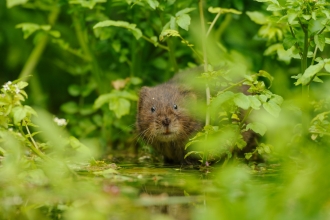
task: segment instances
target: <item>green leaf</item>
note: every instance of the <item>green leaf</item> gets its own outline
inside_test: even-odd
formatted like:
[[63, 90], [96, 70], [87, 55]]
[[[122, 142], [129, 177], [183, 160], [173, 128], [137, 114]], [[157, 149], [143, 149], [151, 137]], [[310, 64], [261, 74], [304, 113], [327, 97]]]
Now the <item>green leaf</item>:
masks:
[[323, 69], [324, 65], [325, 65], [323, 61], [320, 61], [318, 64], [312, 65], [307, 68], [300, 79], [299, 78], [296, 84], [296, 85], [303, 84], [301, 85], [306, 85], [310, 83], [312, 79], [317, 73]]
[[250, 106], [254, 109], [259, 110], [261, 105], [261, 103], [257, 97], [255, 96], [251, 96], [253, 95], [249, 96], [248, 97], [250, 101]]
[[256, 11], [254, 12], [247, 11], [246, 13], [252, 21], [253, 21], [258, 24], [263, 25], [268, 23], [268, 17], [262, 13]]
[[107, 27], [113, 26], [125, 28], [129, 30], [134, 35], [136, 39], [140, 39], [138, 38], [142, 37], [142, 33], [140, 29], [138, 28], [136, 28], [136, 24], [132, 24], [125, 21], [117, 21], [111, 20], [107, 20], [105, 21], [99, 22], [95, 25], [94, 25], [93, 29]]
[[156, 0], [147, 0], [147, 2], [152, 9], [155, 9], [159, 6], [159, 2]]
[[278, 117], [281, 110], [280, 106], [276, 103], [272, 101], [270, 101], [263, 104], [264, 109], [267, 111], [267, 112], [275, 117]]
[[88, 9], [93, 9], [97, 3], [103, 3], [107, 1], [105, 0], [87, 0], [89, 1], [83, 0], [70, 0], [69, 3], [72, 4], [79, 4], [83, 7], [90, 8]]
[[103, 105], [107, 103], [109, 103], [110, 100], [116, 97], [115, 95], [111, 93], [106, 93], [108, 94], [103, 94], [98, 97], [95, 101], [93, 107], [94, 109], [98, 109], [99, 108]]
[[239, 11], [231, 8], [227, 9], [229, 8], [212, 7], [209, 7], [208, 10], [211, 13], [222, 13], [220, 14], [229, 13], [237, 14], [241, 14], [243, 13]]
[[321, 51], [325, 50], [324, 49], [325, 43], [325, 38], [324, 34], [318, 34], [314, 36], [314, 40], [316, 45], [320, 50]]
[[[249, 160], [253, 155], [252, 153], [245, 153], [244, 156], [245, 154], [245, 159]], [[257, 1], [258, 1], [259, 0], [257, 0]]]
[[196, 9], [194, 8], [186, 8], [184, 9], [179, 11], [174, 15], [177, 17], [182, 16], [180, 15], [186, 14]]
[[27, 112], [26, 108], [23, 107], [25, 106], [17, 106], [12, 109], [13, 114], [14, 124], [16, 124], [20, 122], [27, 116]]
[[266, 133], [267, 129], [267, 128], [264, 124], [256, 122], [252, 122], [254, 123], [249, 123], [246, 127], [246, 129], [248, 129], [252, 130], [257, 133], [261, 135], [262, 136]]
[[16, 24], [16, 28], [21, 28], [23, 32], [24, 38], [25, 39], [26, 39], [35, 32], [41, 29], [45, 31], [49, 31], [51, 28], [51, 26], [49, 25], [40, 25], [32, 23], [21, 23], [17, 25]]
[[23, 81], [19, 81], [17, 84], [18, 88], [21, 89], [26, 88], [24, 87], [28, 86], [28, 83]]
[[268, 88], [269, 88], [273, 85], [272, 84], [274, 77], [272, 76], [267, 72], [263, 70], [260, 70], [258, 74], [261, 76], [265, 77], [266, 78], [270, 81], [270, 84]]
[[325, 66], [324, 67], [327, 72], [330, 72], [330, 59], [325, 59], [324, 62], [325, 62]]
[[279, 5], [278, 1], [276, 0], [255, 0], [258, 2], [271, 2], [275, 4]]
[[250, 106], [250, 100], [247, 96], [242, 93], [237, 93], [236, 95], [235, 93], [234, 101], [237, 106], [243, 109], [248, 109]]
[[79, 85], [73, 84], [68, 87], [68, 91], [70, 95], [75, 97], [80, 95], [81, 89]]
[[184, 14], [180, 15], [180, 16], [176, 18], [176, 22], [178, 25], [179, 26], [183, 29], [188, 31], [191, 19], [189, 15], [185, 14]]
[[28, 0], [7, 0], [7, 7], [9, 8], [13, 7], [17, 5], [22, 5], [28, 2]]
[[291, 10], [289, 11], [288, 12], [288, 22], [289, 24], [293, 24], [293, 22], [298, 16], [298, 12]]
[[66, 113], [70, 114], [74, 114], [78, 112], [79, 111], [79, 107], [78, 107], [77, 103], [76, 103], [72, 101], [71, 101], [69, 102], [68, 102], [64, 104], [61, 105], [60, 109]]
[[114, 111], [115, 114], [117, 118], [121, 118], [123, 116], [128, 114], [130, 109], [130, 103], [127, 99], [121, 98], [113, 98], [109, 103], [109, 109], [113, 111]]
[[288, 50], [289, 49], [296, 44], [297, 40], [291, 35], [285, 35], [284, 39], [283, 40], [283, 46], [285, 50]]
[[227, 92], [222, 93], [215, 98], [213, 99], [211, 104], [215, 106], [216, 107], [220, 106], [224, 103], [233, 98], [235, 94], [234, 93], [230, 91], [225, 91]]
[[266, 10], [269, 11], [281, 11], [283, 9], [279, 4], [278, 6], [278, 2], [277, 4], [270, 4], [267, 8]]

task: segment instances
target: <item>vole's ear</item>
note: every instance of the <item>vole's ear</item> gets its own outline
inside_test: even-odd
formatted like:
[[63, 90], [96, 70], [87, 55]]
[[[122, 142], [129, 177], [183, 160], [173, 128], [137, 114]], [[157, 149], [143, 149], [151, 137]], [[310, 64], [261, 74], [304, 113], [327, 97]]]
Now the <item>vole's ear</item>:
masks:
[[187, 98], [194, 99], [192, 100], [197, 100], [197, 97], [195, 93], [194, 93], [190, 90], [181, 90], [180, 93], [181, 95]]
[[141, 96], [139, 97], [143, 97], [147, 95], [145, 94], [148, 94], [150, 90], [150, 87], [143, 86], [140, 91], [139, 95]]

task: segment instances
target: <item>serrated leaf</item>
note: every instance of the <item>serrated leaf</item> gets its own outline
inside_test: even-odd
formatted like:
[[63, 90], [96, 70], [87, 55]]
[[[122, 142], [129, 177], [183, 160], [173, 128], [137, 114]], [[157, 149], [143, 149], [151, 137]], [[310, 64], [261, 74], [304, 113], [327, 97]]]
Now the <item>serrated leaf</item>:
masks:
[[274, 102], [270, 101], [263, 104], [264, 109], [267, 111], [267, 112], [275, 117], [278, 117], [281, 110], [280, 106]]
[[187, 31], [188, 31], [191, 19], [189, 15], [185, 14], [184, 14], [180, 15], [180, 16], [176, 18], [176, 22], [178, 25], [178, 26]]
[[250, 106], [250, 100], [247, 96], [242, 93], [239, 93], [234, 96], [234, 101], [237, 106], [243, 109], [248, 109]]
[[266, 133], [267, 129], [267, 128], [264, 124], [256, 122], [252, 122], [254, 123], [249, 123], [246, 127], [246, 129], [248, 129], [252, 130], [257, 133], [261, 135], [262, 136]]
[[95, 25], [94, 25], [93, 29], [99, 28], [108, 27], [112, 26], [125, 28], [129, 30], [134, 36], [136, 39], [140, 39], [138, 38], [142, 37], [142, 33], [140, 29], [138, 28], [136, 28], [136, 24], [129, 23], [125, 21], [117, 21], [111, 20], [107, 20], [105, 21], [99, 22]]
[[324, 34], [319, 34], [314, 36], [314, 40], [316, 45], [320, 50], [321, 51], [323, 51], [325, 46], [325, 38]]

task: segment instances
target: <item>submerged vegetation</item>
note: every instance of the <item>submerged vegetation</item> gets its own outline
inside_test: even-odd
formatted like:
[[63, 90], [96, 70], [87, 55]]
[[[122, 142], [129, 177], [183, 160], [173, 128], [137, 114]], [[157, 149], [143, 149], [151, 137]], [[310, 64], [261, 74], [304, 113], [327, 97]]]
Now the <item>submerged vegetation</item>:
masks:
[[[1, 50], [0, 135], [0, 219], [132, 219], [198, 219], [328, 219], [330, 215], [329, 198], [330, 179], [326, 176], [330, 171], [328, 164], [330, 158], [329, 89], [330, 60], [329, 56], [330, 4], [325, 0], [266, 0], [202, 1], [196, 2], [169, 0], [164, 1], [94, 0], [89, 1], [73, 0], [8, 0], [0, 2], [0, 46]], [[185, 145], [189, 155], [197, 155], [200, 159], [198, 166], [165, 166], [157, 160], [152, 149], [136, 137], [134, 123], [139, 89], [144, 85], [156, 85], [169, 79], [180, 70], [188, 70], [203, 67], [200, 76], [187, 75], [185, 81], [199, 81], [207, 98], [198, 104], [201, 118], [205, 118], [205, 127]], [[254, 148], [247, 148], [244, 132], [254, 132], [257, 136]], [[236, 157], [237, 150], [244, 150], [243, 160]]]

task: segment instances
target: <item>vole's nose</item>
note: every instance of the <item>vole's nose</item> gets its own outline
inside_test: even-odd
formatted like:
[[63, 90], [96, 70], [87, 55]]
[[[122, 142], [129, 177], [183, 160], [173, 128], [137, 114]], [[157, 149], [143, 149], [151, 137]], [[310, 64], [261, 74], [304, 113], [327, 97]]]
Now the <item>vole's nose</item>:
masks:
[[167, 127], [167, 125], [168, 127], [171, 121], [171, 120], [166, 117], [163, 121], [162, 119], [162, 124]]

